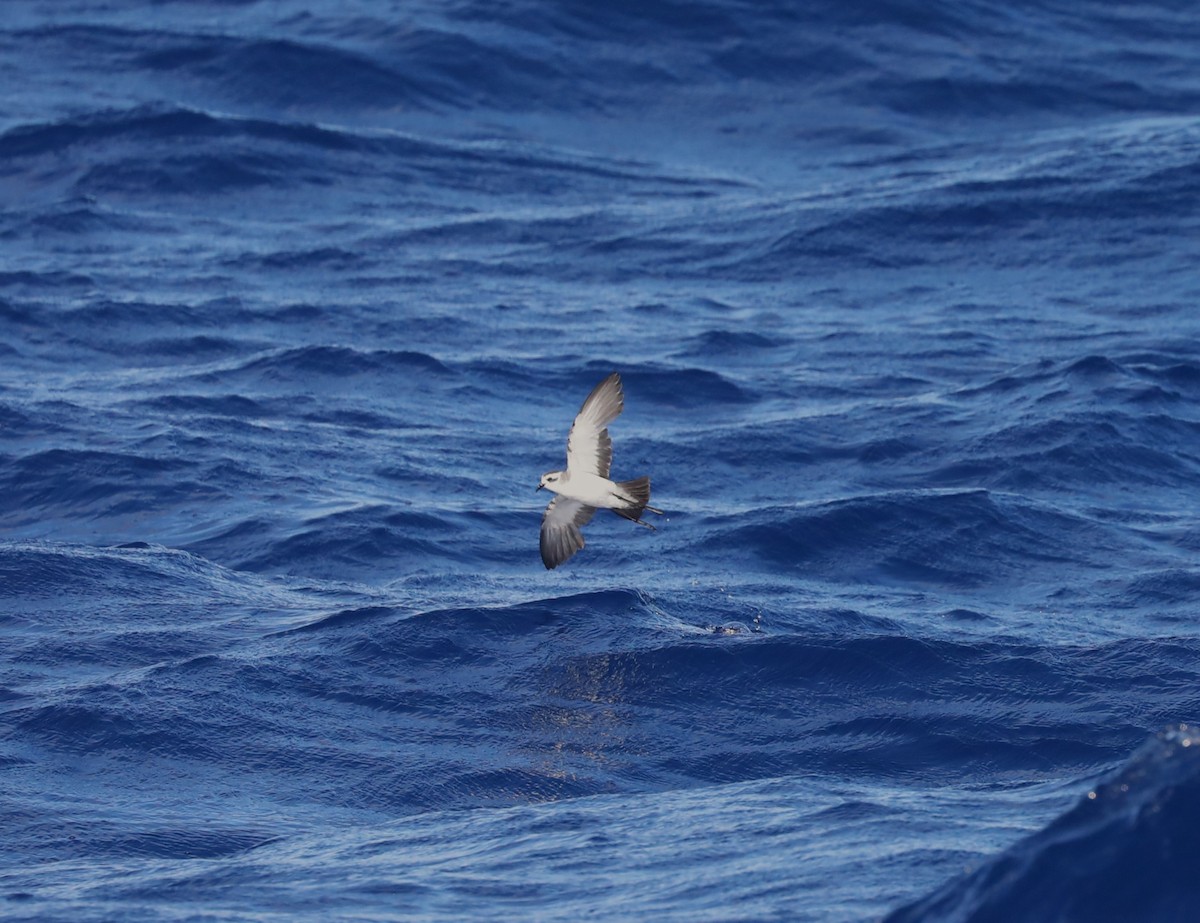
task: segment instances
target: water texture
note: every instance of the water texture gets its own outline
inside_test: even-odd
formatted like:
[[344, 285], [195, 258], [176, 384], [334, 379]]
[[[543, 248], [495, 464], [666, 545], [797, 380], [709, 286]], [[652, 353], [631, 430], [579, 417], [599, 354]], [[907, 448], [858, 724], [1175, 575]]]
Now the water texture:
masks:
[[[603, 919], [851, 921], [1188, 921], [1196, 904], [1196, 722], [1200, 717], [1200, 23], [1189, 3], [647, 2], [34, 2], [7, 0], [0, 22], [0, 835], [0, 917], [44, 921]], [[614, 369], [623, 375], [627, 409], [612, 427], [615, 477], [652, 475], [658, 532], [597, 515], [580, 555], [551, 572], [539, 560], [540, 473], [562, 467], [568, 424], [590, 389]]]

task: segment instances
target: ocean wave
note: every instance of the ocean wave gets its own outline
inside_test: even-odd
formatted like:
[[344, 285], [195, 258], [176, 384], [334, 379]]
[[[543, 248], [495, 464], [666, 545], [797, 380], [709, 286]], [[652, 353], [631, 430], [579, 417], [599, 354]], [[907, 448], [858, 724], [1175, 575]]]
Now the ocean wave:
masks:
[[687, 346], [680, 351], [679, 355], [694, 357], [757, 355], [760, 351], [773, 349], [788, 345], [788, 338], [774, 337], [750, 331], [739, 331], [724, 329], [712, 329], [695, 336]]
[[133, 328], [144, 330], [158, 326], [170, 329], [200, 329], [216, 327], [217, 323], [201, 307], [189, 304], [154, 302], [135, 299], [119, 300], [104, 298], [95, 298], [62, 311], [53, 319], [61, 324], [79, 331], [94, 327], [98, 331], [111, 330], [116, 327]]
[[152, 830], [129, 830], [114, 826], [107, 834], [98, 830], [90, 831], [87, 840], [87, 855], [119, 857], [123, 859], [141, 858], [163, 860], [196, 859], [209, 860], [241, 855], [249, 851], [279, 840], [279, 836], [275, 834], [235, 827], [200, 830], [188, 821], [174, 828], [164, 827]]
[[48, 27], [17, 34], [20, 39], [51, 50], [107, 60], [113, 68], [152, 75], [160, 84], [187, 83], [192, 91], [216, 101], [246, 105], [258, 110], [317, 112], [380, 111], [423, 112], [481, 106], [530, 108], [564, 82], [556, 56], [528, 54], [512, 46], [481, 41], [464, 32], [397, 27], [393, 22], [369, 17], [356, 22], [348, 18], [334, 34], [319, 35], [316, 29], [273, 38], [225, 32], [146, 30], [81, 25]]
[[[364, 802], [363, 786], [386, 765], [387, 804], [405, 811], [507, 802], [524, 781], [523, 797], [590, 794], [636, 777], [640, 788], [666, 788], [816, 771], [958, 777], [961, 773], [1088, 765], [1120, 755], [1141, 733], [1142, 722], [1198, 703], [1193, 689], [1180, 699], [1197, 652], [1195, 641], [1119, 641], [1099, 646], [1052, 647], [1001, 639], [983, 643], [873, 633], [871, 620], [840, 617], [837, 632], [702, 631], [662, 612], [662, 601], [628, 589], [545, 597], [522, 603], [423, 610], [367, 602], [331, 609], [319, 600], [253, 590], [253, 578], [239, 576], [236, 594], [223, 573], [188, 555], [145, 548], [63, 557], [77, 589], [101, 585], [114, 606], [141, 600], [138, 619], [57, 636], [18, 626], [14, 635], [25, 671], [87, 665], [50, 697], [17, 698], [5, 710], [22, 737], [58, 751], [99, 756], [141, 753], [261, 779], [348, 808]], [[572, 779], [568, 787], [533, 784], [531, 754], [558, 752], [556, 773]], [[382, 715], [395, 738], [391, 749], [363, 751], [354, 742], [378, 733]], [[247, 619], [252, 597], [280, 611]], [[1097, 717], [1090, 726], [1075, 720], [1081, 708]], [[460, 730], [447, 739], [441, 730], [447, 721]], [[212, 604], [212, 591], [237, 603]]]
[[0, 596], [15, 600], [44, 600], [68, 596], [89, 597], [109, 592], [128, 601], [199, 598], [228, 600], [229, 596], [241, 599], [256, 595], [251, 587], [237, 574], [187, 552], [143, 543], [130, 543], [120, 547], [100, 547], [56, 542], [0, 541], [0, 572], [6, 576], [0, 583]]
[[[87, 275], [67, 270], [52, 269], [54, 270], [23, 270], [4, 272], [0, 271], [0, 285], [19, 292], [23, 290], [37, 292], [88, 289], [95, 285], [95, 280]], [[36, 325], [38, 321], [38, 313], [23, 305], [2, 301], [0, 305], [0, 309], [24, 325]]]
[[348, 109], [429, 109], [457, 101], [425, 75], [414, 76], [392, 68], [376, 58], [348, 48], [282, 38], [272, 40], [226, 36], [197, 37], [189, 34], [138, 56], [132, 63], [159, 73], [166, 79], [181, 71], [192, 81], [203, 81], [214, 97], [278, 111], [300, 108], [306, 111], [344, 111]]
[[151, 509], [172, 503], [175, 498], [213, 497], [219, 492], [199, 482], [186, 480], [185, 475], [195, 470], [192, 464], [182, 460], [143, 454], [55, 448], [10, 460], [0, 470], [0, 485], [4, 498], [0, 508], [19, 521], [37, 514], [53, 516], [56, 509], [89, 509], [94, 513], [100, 508], [128, 512]]
[[794, 509], [773, 507], [707, 523], [705, 546], [735, 549], [737, 556], [760, 560], [765, 567], [802, 567], [808, 573], [857, 580], [897, 580], [965, 587], [983, 586], [1012, 577], [1011, 564], [1028, 574], [1041, 569], [1045, 578], [1068, 562], [1076, 566], [1098, 560], [1098, 552], [1112, 544], [1104, 528], [1050, 508], [1034, 506], [986, 490], [950, 490], [860, 497]]
[[[61, 188], [64, 194], [105, 200], [189, 196], [205, 199], [261, 188], [275, 191], [327, 185], [341, 177], [387, 183], [419, 183], [448, 190], [506, 195], [578, 194], [625, 179], [629, 195], [654, 191], [669, 195], [708, 194], [735, 181], [719, 176], [666, 171], [652, 163], [597, 155], [511, 139], [453, 140], [398, 133], [318, 126], [310, 122], [246, 117], [158, 104], [90, 112], [55, 122], [16, 126], [0, 134], [0, 154], [10, 162], [10, 176], [24, 176], [29, 190]], [[75, 165], [73, 170], [49, 169], [65, 157]]]
[[244, 546], [245, 537], [254, 533], [243, 525], [237, 529], [240, 548], [231, 541], [235, 533], [226, 533], [221, 540], [222, 555], [239, 554], [237, 568], [256, 572], [269, 571], [302, 572], [317, 575], [344, 576], [357, 570], [373, 571], [383, 561], [388, 561], [393, 569], [404, 570], [412, 567], [412, 562], [434, 557], [442, 559], [459, 557], [445, 517], [435, 515], [362, 506], [354, 510], [310, 519], [274, 537], [268, 546], [253, 554]]
[[1075, 807], [1037, 833], [987, 861], [976, 870], [931, 895], [888, 916], [887, 923], [951, 921], [1020, 920], [1032, 923], [1123, 923], [1128, 920], [1179, 921], [1191, 918], [1200, 894], [1192, 874], [1192, 858], [1200, 847], [1200, 820], [1195, 807], [1200, 791], [1200, 740], [1187, 725], [1176, 725], [1142, 747], [1130, 760], [1081, 799]]
[[230, 370], [204, 375], [205, 380], [230, 381], [245, 377], [255, 381], [285, 380], [303, 378], [314, 375], [341, 377], [356, 375], [386, 376], [391, 375], [452, 376], [452, 370], [432, 356], [422, 352], [403, 350], [362, 350], [347, 346], [305, 346], [274, 351], [267, 355], [254, 358]]
[[[964, 146], [927, 153], [936, 167], [877, 188], [866, 182], [831, 201], [828, 188], [787, 201], [758, 202], [744, 198], [698, 220], [691, 217], [657, 228], [656, 239], [676, 248], [672, 267], [707, 275], [715, 271], [747, 282], [805, 277], [822, 266], [856, 265], [880, 269], [954, 264], [975, 266], [986, 242], [1004, 242], [1005, 265], [1027, 268], [1045, 264], [1050, 257], [1039, 245], [1067, 224], [1093, 224], [1101, 214], [1107, 220], [1145, 221], [1194, 201], [1192, 192], [1184, 188], [1196, 164], [1191, 153], [1198, 128], [1194, 119], [1180, 118], [1164, 122], [1137, 122], [1104, 132], [1089, 128], [1030, 138], [1026, 151], [1006, 149], [1002, 159], [989, 163], [989, 155]], [[1103, 241], [1104, 259], [1126, 262], [1161, 259], [1161, 251], [1147, 247], [1123, 247], [1119, 241]], [[1175, 181], [1161, 184], [1155, 177], [1166, 160]], [[721, 250], [724, 239], [738, 239], [743, 245]], [[703, 245], [688, 249], [688, 239], [703, 240]]]
[[[25, 434], [30, 434], [41, 431], [41, 427], [37, 424], [27, 415], [19, 410], [0, 402], [0, 426], [6, 432], [12, 435]], [[10, 352], [15, 355], [15, 350]]]

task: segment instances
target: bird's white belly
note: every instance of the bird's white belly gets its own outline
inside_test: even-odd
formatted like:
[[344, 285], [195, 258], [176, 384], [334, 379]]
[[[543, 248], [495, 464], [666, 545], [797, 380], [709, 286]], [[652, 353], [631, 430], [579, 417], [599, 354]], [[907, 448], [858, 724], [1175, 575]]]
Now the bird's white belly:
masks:
[[572, 473], [563, 478], [558, 485], [557, 493], [594, 507], [609, 508], [627, 507], [629, 500], [621, 496], [616, 484], [612, 480], [588, 473]]

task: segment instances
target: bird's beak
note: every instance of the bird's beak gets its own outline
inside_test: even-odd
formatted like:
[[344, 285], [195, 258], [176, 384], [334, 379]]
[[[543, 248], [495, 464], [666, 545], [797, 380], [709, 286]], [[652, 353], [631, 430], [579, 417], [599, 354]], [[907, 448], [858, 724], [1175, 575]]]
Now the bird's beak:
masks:
[[539, 484], [537, 488], [536, 487], [535, 492], [540, 491], [544, 486], [543, 484]]

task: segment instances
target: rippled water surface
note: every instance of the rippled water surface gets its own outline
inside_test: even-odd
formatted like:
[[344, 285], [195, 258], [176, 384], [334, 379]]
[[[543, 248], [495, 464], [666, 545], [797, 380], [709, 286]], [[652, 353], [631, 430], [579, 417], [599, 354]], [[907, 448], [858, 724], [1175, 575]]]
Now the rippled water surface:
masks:
[[[702, 2], [581, 3], [7, 2], [0, 26], [0, 834], [0, 916], [16, 920], [362, 919], [1068, 921], [1188, 920], [1195, 901], [1200, 562], [1200, 28], [1188, 4]], [[624, 378], [625, 412], [612, 426], [615, 477], [652, 476], [658, 532], [597, 515], [579, 555], [552, 572], [539, 559], [540, 473], [562, 467], [567, 427], [588, 390], [614, 369]]]

